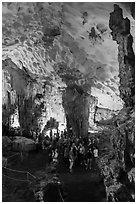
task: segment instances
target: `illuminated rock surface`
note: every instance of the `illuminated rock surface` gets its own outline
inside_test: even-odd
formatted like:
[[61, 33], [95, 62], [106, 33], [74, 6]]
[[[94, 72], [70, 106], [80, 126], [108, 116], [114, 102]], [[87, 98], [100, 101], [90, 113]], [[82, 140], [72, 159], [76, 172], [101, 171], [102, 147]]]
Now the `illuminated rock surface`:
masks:
[[[54, 118], [59, 122], [72, 126], [73, 132], [76, 136], [86, 136], [89, 131], [97, 131], [102, 130], [106, 124], [107, 132], [101, 133], [100, 144], [100, 148], [105, 148], [105, 155], [100, 157], [99, 165], [104, 176], [104, 182], [109, 201], [127, 201], [132, 200], [131, 195], [134, 195], [134, 156], [134, 53], [134, 29], [135, 25], [134, 16], [134, 7], [130, 7], [128, 3], [119, 3], [113, 7], [114, 3], [105, 3], [101, 2], [93, 3], [48, 3], [44, 2], [32, 3], [28, 2], [20, 3], [3, 3], [2, 26], [3, 26], [2, 35], [3, 50], [2, 54], [3, 60], [3, 101], [3, 125], [8, 126], [13, 126], [16, 124], [11, 120], [17, 119], [17, 126], [20, 125], [21, 129], [26, 131], [26, 135], [29, 135], [30, 130], [37, 130], [42, 131], [50, 117]], [[107, 120], [102, 128], [95, 123]]]
[[[16, 106], [20, 103], [19, 111], [21, 127], [26, 128], [23, 122], [22, 113], [26, 113], [30, 122], [35, 116], [32, 127], [38, 123], [37, 119], [42, 120], [40, 130], [49, 118], [48, 115], [52, 116], [64, 123], [64, 113], [62, 105], [62, 91], [68, 86], [75, 84], [81, 87], [89, 94], [98, 98], [98, 106], [113, 110], [121, 110], [123, 103], [119, 96], [119, 78], [118, 76], [119, 66], [117, 58], [118, 54], [117, 45], [112, 39], [109, 27], [109, 14], [113, 8], [113, 3], [107, 3], [104, 7], [103, 3], [89, 4], [91, 3], [35, 3], [7, 3], [3, 3], [3, 77], [3, 96], [4, 114], [13, 114]], [[134, 22], [128, 11], [124, 8], [124, 14], [129, 16], [132, 26], [132, 30], [134, 30]], [[54, 101], [53, 97], [56, 97], [56, 102], [51, 104], [49, 101]], [[25, 107], [29, 105], [29, 109], [27, 113]], [[41, 98], [36, 97], [37, 94], [41, 94]], [[59, 113], [55, 113], [54, 109], [59, 110]], [[41, 115], [45, 113], [46, 108], [46, 117]], [[4, 124], [7, 118], [3, 117]], [[25, 120], [26, 126], [30, 125]]]

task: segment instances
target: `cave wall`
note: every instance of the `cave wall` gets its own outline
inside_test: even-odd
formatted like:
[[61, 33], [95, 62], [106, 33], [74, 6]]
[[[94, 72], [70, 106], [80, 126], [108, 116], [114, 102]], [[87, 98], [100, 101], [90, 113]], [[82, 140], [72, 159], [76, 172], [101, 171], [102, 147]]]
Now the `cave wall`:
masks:
[[126, 17], [127, 18], [123, 18], [123, 12], [121, 8], [118, 5], [114, 4], [114, 13], [113, 11], [110, 15], [109, 25], [112, 32], [111, 32], [113, 40], [115, 40], [117, 42], [118, 46], [118, 52], [119, 70], [120, 86], [119, 88], [120, 92], [120, 96], [123, 101], [124, 101], [126, 106], [133, 106], [135, 102], [134, 96], [135, 94], [135, 58], [133, 48], [132, 46], [133, 42], [133, 37], [130, 32], [130, 20]]
[[[106, 187], [107, 201], [118, 202], [116, 201], [131, 202], [135, 200], [135, 138], [135, 118], [134, 99], [135, 95], [134, 90], [135, 84], [135, 75], [134, 74], [135, 70], [134, 63], [135, 63], [134, 54], [132, 47], [132, 41], [133, 39], [130, 33], [130, 22], [128, 18], [124, 18], [122, 10], [119, 6], [115, 4], [114, 7], [114, 11], [110, 15], [110, 19], [109, 23], [112, 33], [113, 40], [117, 41], [118, 47], [119, 75], [120, 79], [120, 96], [125, 103], [125, 106], [119, 112], [117, 116], [113, 117], [107, 133], [102, 142], [107, 145], [104, 148], [109, 150], [100, 154], [99, 165], [103, 175], [105, 187]], [[106, 147], [111, 147], [111, 151]], [[109, 136], [110, 140], [107, 139]]]
[[2, 119], [3, 125], [7, 126], [8, 128], [12, 126], [12, 121], [11, 121], [15, 114], [18, 109], [19, 122], [22, 132], [25, 131], [26, 136], [28, 136], [31, 130], [36, 131], [38, 128], [41, 132], [46, 122], [51, 118], [49, 117], [54, 117], [58, 122], [63, 123], [65, 118], [64, 110], [62, 106], [62, 94], [57, 87], [52, 87], [50, 84], [48, 79], [40, 80], [42, 79], [33, 78], [27, 73], [19, 69], [16, 64], [15, 64], [10, 60], [4, 60], [3, 63], [3, 101], [3, 115]]
[[16, 92], [12, 89], [11, 82], [11, 77], [10, 73], [6, 70], [2, 70], [2, 94], [3, 98], [2, 103], [2, 121], [5, 126], [9, 127], [10, 125], [10, 117], [14, 112], [17, 106], [17, 101]]
[[95, 114], [94, 119], [95, 123], [100, 121], [112, 119], [115, 115], [117, 115], [119, 111], [117, 111], [109, 109], [103, 108], [96, 106]]
[[106, 188], [107, 200], [107, 201], [112, 202], [129, 202], [134, 201], [135, 197], [135, 141], [135, 125], [134, 110], [130, 108], [126, 108], [121, 110], [117, 116], [115, 116], [111, 122], [110, 126], [108, 130], [103, 132], [100, 136], [99, 151], [100, 152], [99, 159], [99, 166], [101, 170], [103, 178], [104, 178], [104, 184]]

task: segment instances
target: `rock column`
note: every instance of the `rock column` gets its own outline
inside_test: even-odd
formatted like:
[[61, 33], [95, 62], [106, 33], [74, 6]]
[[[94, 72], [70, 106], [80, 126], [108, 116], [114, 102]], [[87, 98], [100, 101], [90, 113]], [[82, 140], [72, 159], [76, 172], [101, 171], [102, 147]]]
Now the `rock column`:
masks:
[[134, 100], [135, 92], [135, 58], [132, 46], [133, 42], [133, 38], [130, 32], [130, 20], [126, 17], [127, 18], [123, 18], [123, 12], [121, 8], [118, 5], [114, 4], [114, 11], [111, 13], [110, 14], [109, 26], [112, 31], [111, 33], [112, 35], [113, 40], [117, 42], [118, 46], [118, 54], [119, 68], [120, 88], [119, 86], [121, 100], [122, 99], [125, 103], [125, 106], [133, 106], [135, 102]]

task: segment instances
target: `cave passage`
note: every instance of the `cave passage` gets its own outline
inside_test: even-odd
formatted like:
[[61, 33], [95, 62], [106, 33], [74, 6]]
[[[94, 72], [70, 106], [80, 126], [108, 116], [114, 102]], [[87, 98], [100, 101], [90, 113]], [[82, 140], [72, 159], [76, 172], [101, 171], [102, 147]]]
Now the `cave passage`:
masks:
[[[2, 186], [3, 202], [44, 202], [48, 201], [55, 202], [63, 201], [74, 202], [129, 202], [135, 201], [135, 52], [135, 3], [111, 2], [82, 2], [49, 3], [45, 2], [2, 2], [2, 9], [2, 80], [2, 177], [3, 181]], [[53, 197], [54, 188], [47, 200], [46, 188], [49, 183], [57, 189]], [[34, 180], [32, 183], [28, 175], [32, 176]]]

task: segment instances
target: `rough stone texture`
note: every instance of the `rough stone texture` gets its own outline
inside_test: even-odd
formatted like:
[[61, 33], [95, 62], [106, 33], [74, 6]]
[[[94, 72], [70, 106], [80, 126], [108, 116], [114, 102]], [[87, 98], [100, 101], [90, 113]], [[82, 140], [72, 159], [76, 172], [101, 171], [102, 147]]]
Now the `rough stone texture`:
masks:
[[116, 117], [111, 120], [110, 126], [107, 131], [101, 134], [100, 145], [99, 143], [100, 155], [99, 166], [102, 172], [104, 179], [104, 183], [106, 187], [106, 189], [107, 197], [108, 201], [133, 201], [134, 199], [134, 183], [134, 178], [135, 174], [134, 170], [135, 162], [135, 141], [134, 119], [133, 110], [131, 109], [123, 109]]
[[17, 151], [22, 152], [20, 151], [24, 152], [28, 152], [32, 151], [36, 149], [36, 145], [34, 141], [30, 139], [24, 137], [18, 136], [17, 135], [14, 139], [13, 144], [12, 142], [12, 147], [13, 151]]
[[96, 115], [96, 109], [98, 102], [98, 98], [93, 96], [91, 96], [89, 108], [89, 122], [88, 120], [89, 126], [89, 132], [91, 129], [91, 131], [95, 129], [96, 129], [95, 116], [96, 118], [95, 113]]
[[65, 110], [66, 117], [67, 123], [72, 129], [75, 136], [80, 137], [87, 137], [88, 133], [88, 129], [89, 125], [88, 123], [89, 117], [89, 105], [91, 98], [90, 100], [90, 95], [89, 95], [85, 92], [84, 91], [82, 87], [75, 85], [71, 87], [69, 87], [67, 88], [63, 95], [63, 106]]
[[19, 70], [17, 66], [10, 60], [5, 60], [3, 63], [3, 71], [4, 75], [3, 82], [3, 123], [6, 125], [11, 125], [11, 119], [17, 108], [18, 108], [19, 122], [23, 132], [24, 129], [28, 135], [31, 129], [35, 131], [38, 127], [41, 130], [48, 120], [53, 117], [60, 122], [64, 122], [64, 111], [62, 105], [62, 100], [61, 93], [58, 88], [51, 85], [50, 78], [46, 80], [35, 79], [31, 78], [29, 74], [25, 73], [21, 70]]
[[[101, 152], [100, 156], [99, 165], [102, 171], [104, 178], [104, 183], [106, 187], [107, 200], [115, 202], [118, 201], [134, 201], [135, 197], [135, 185], [134, 181], [135, 171], [135, 130], [134, 97], [134, 53], [132, 47], [132, 37], [130, 33], [130, 22], [128, 18], [124, 19], [122, 13], [122, 9], [118, 5], [114, 5], [114, 11], [110, 15], [110, 27], [112, 30], [112, 35], [114, 40], [116, 40], [119, 45], [118, 48], [118, 57], [119, 65], [120, 73], [119, 71], [120, 83], [120, 96], [124, 101], [126, 107], [121, 110], [118, 115], [112, 118], [108, 123], [108, 128], [106, 136], [102, 138], [105, 145], [105, 152]], [[110, 140], [107, 139], [109, 136]]]
[[[112, 39], [110, 33], [108, 21], [109, 12], [114, 4], [108, 3], [107, 8], [104, 12], [104, 4], [100, 3], [95, 4], [85, 3], [52, 3], [40, 2], [36, 3], [26, 2], [10, 2], [8, 3], [3, 3], [3, 54], [2, 52], [3, 60], [3, 123], [9, 125], [11, 118], [18, 108], [19, 119], [22, 129], [30, 129], [36, 127], [42, 128], [47, 121], [50, 114], [54, 115], [54, 110], [60, 110], [61, 113], [55, 114], [56, 119], [64, 123], [64, 111], [62, 105], [62, 91], [67, 87], [75, 84], [79, 86], [87, 86], [86, 93], [92, 96], [98, 97], [98, 106], [109, 108], [115, 110], [119, 110], [123, 107], [123, 102], [120, 98], [118, 89], [119, 83], [118, 72], [117, 49], [117, 45]], [[41, 93], [44, 99], [35, 97]], [[60, 100], [56, 100], [54, 104], [52, 102], [56, 96]], [[29, 110], [25, 110], [28, 105]], [[104, 101], [101, 99], [105, 97]], [[83, 18], [85, 19], [83, 24]], [[45, 111], [45, 117], [43, 115]], [[98, 12], [95, 8], [99, 10]]]
[[135, 93], [135, 58], [132, 46], [133, 42], [133, 38], [130, 32], [130, 20], [127, 18], [123, 18], [123, 14], [122, 10], [119, 6], [115, 4], [114, 7], [114, 13], [113, 11], [110, 15], [109, 26], [112, 31], [111, 35], [112, 33], [113, 40], [115, 40], [117, 42], [118, 46], [118, 54], [119, 68], [120, 86], [119, 88], [120, 92], [120, 96], [125, 103], [126, 106], [133, 106], [135, 101], [134, 97]]
[[[30, 130], [43, 129], [48, 120], [52, 117], [63, 124], [66, 120], [68, 126], [72, 125], [73, 133], [77, 136], [86, 136], [89, 130], [100, 130], [95, 121], [101, 118], [108, 118], [108, 108], [112, 112], [119, 112], [117, 116], [107, 121], [104, 121], [105, 127], [103, 131], [99, 136], [99, 150], [100, 154], [99, 165], [104, 177], [108, 201], [130, 201], [134, 200], [134, 179], [135, 175], [134, 160], [134, 141], [135, 137], [134, 124], [134, 82], [135, 78], [134, 71], [134, 20], [126, 9], [121, 9], [118, 5], [124, 7], [125, 4], [119, 4], [114, 6], [114, 12], [111, 13], [109, 22], [109, 15], [113, 8], [113, 3], [109, 2], [85, 3], [70, 2], [66, 3], [30, 2], [8, 2], [3, 3], [3, 34], [2, 38], [3, 48], [3, 101], [3, 125], [11, 126], [11, 119], [18, 109], [19, 123], [22, 129], [26, 131], [27, 137]], [[104, 110], [100, 117], [98, 114], [100, 110]], [[122, 109], [124, 104], [126, 109]]]
[[117, 112], [119, 111], [116, 111], [112, 110], [99, 107], [96, 107], [95, 116], [95, 122], [103, 121], [104, 120], [108, 120], [112, 118], [119, 113]]

